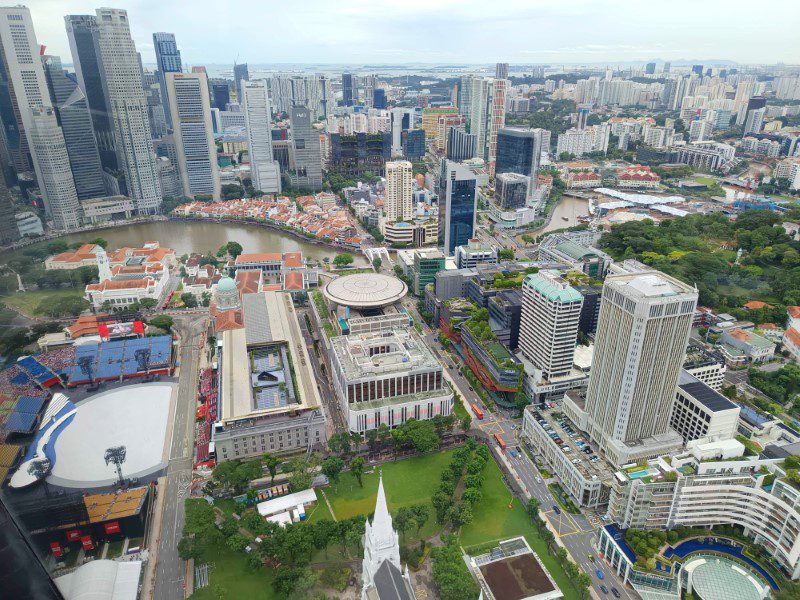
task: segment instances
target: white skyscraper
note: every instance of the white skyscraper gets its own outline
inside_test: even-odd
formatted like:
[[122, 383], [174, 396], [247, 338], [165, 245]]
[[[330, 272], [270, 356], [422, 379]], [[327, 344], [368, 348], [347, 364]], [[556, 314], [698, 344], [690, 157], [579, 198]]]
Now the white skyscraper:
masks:
[[206, 73], [184, 73], [168, 72], [163, 74], [168, 98], [169, 108], [174, 129], [174, 139], [184, 196], [194, 197], [199, 194], [210, 194], [215, 201], [219, 201], [221, 188], [216, 149], [212, 127], [210, 108], [210, 98]]
[[268, 193], [281, 193], [280, 169], [278, 163], [274, 160], [271, 133], [271, 110], [267, 89], [264, 80], [242, 82], [243, 102], [248, 139], [249, 154], [252, 182], [255, 189]]
[[392, 222], [407, 221], [413, 217], [413, 210], [412, 197], [413, 185], [412, 164], [408, 161], [388, 161], [386, 165], [386, 197], [384, 209], [387, 221]]
[[680, 446], [682, 438], [668, 426], [679, 375], [686, 355], [686, 348], [698, 296], [696, 289], [658, 271], [644, 270], [608, 276], [604, 284], [591, 374], [586, 399], [588, 434], [612, 462], [618, 465], [662, 454]]
[[569, 374], [572, 369], [583, 297], [581, 293], [573, 288], [555, 272], [543, 271], [526, 277], [523, 283], [523, 296], [519, 344], [525, 356], [541, 374], [543, 378], [549, 380]]
[[[6, 135], [4, 139], [9, 161], [17, 167], [24, 166], [27, 160], [17, 161], [12, 154], [29, 150], [40, 191], [44, 198], [46, 209], [56, 229], [67, 230], [79, 227], [81, 220], [81, 212], [62, 129], [58, 124], [56, 113], [52, 107], [39, 50], [29, 10], [24, 6], [0, 8], [0, 53], [7, 81], [2, 94], [7, 95], [8, 110], [13, 116], [14, 123], [4, 122], [5, 134], [12, 126], [19, 140], [13, 146]], [[10, 115], [3, 114], [3, 118], [10, 121]]]
[[156, 158], [151, 137], [147, 102], [143, 88], [141, 66], [134, 42], [131, 37], [127, 11], [120, 9], [102, 8], [97, 10], [98, 43], [102, 65], [102, 72], [109, 105], [110, 105], [119, 164], [125, 171], [128, 194], [134, 201], [138, 213], [153, 214], [159, 210], [162, 198]]

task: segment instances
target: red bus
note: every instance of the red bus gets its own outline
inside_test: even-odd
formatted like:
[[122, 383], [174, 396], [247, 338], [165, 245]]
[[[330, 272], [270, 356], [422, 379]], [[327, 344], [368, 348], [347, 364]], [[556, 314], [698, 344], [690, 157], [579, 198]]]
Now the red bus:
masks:
[[484, 415], [483, 411], [479, 408], [477, 404], [473, 403], [471, 406], [473, 410], [473, 411], [479, 420], [483, 420], [484, 419]]
[[497, 434], [493, 435], [502, 451], [504, 451], [506, 447], [506, 444], [501, 436]]

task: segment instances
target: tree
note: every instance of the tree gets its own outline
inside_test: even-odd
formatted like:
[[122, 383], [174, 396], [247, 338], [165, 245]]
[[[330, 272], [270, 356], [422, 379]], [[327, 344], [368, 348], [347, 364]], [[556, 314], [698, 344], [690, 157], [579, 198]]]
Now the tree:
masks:
[[535, 518], [539, 516], [540, 501], [535, 497], [531, 497], [528, 501], [526, 505], [526, 511], [530, 518], [535, 521]]
[[141, 309], [148, 310], [154, 308], [157, 304], [157, 300], [150, 298], [142, 298], [139, 302]]
[[382, 265], [382, 259], [379, 257], [377, 257], [373, 259], [372, 264], [375, 270], [380, 270], [380, 269]]
[[513, 249], [504, 248], [499, 250], [498, 255], [499, 260], [513, 260], [515, 256]]
[[395, 514], [393, 521], [395, 527], [403, 536], [407, 530], [410, 529], [414, 522], [414, 514], [410, 507], [401, 507]]
[[173, 318], [167, 315], [158, 315], [148, 320], [148, 324], [163, 330], [170, 333], [174, 323]]
[[354, 259], [351, 253], [341, 253], [336, 256], [333, 260], [334, 265], [340, 268], [347, 266], [353, 263]]
[[280, 463], [279, 459], [275, 456], [269, 453], [265, 453], [262, 458], [264, 465], [268, 470], [270, 474], [271, 478], [270, 486], [274, 484], [274, 479], [277, 472], [277, 468]]
[[521, 417], [525, 408], [529, 404], [529, 400], [527, 396], [521, 388], [515, 395], [515, 405], [518, 411]]
[[413, 511], [415, 524], [416, 524], [417, 534], [427, 522], [430, 514], [427, 505], [423, 504], [419, 504], [411, 507]]
[[340, 473], [344, 467], [344, 461], [340, 458], [336, 456], [330, 456], [325, 459], [322, 464], [322, 472], [331, 480], [336, 481]]
[[378, 438], [381, 443], [385, 445], [389, 441], [391, 437], [391, 430], [386, 423], [382, 423], [377, 427], [378, 433]]
[[191, 559], [196, 560], [200, 559], [202, 554], [201, 548], [194, 537], [183, 536], [178, 543], [177, 548], [179, 556], [182, 560], [187, 561]]
[[226, 245], [227, 254], [234, 258], [234, 259], [241, 255], [243, 251], [243, 247], [238, 242], [234, 241], [229, 241]]
[[369, 449], [373, 450], [378, 438], [378, 429], [370, 429], [365, 432], [365, 436]]
[[328, 441], [328, 446], [331, 452], [343, 455], [346, 455], [350, 453], [352, 440], [348, 432], [341, 432], [332, 435]]
[[289, 478], [289, 482], [294, 492], [301, 491], [310, 488], [317, 469], [322, 461], [319, 455], [315, 453], [308, 456], [304, 455], [296, 457], [290, 461], [288, 470], [291, 474]]
[[248, 541], [245, 537], [238, 533], [235, 533], [227, 538], [226, 544], [229, 548], [235, 552], [241, 552], [248, 545]]
[[198, 306], [197, 298], [191, 293], [187, 292], [182, 294], [181, 295], [181, 300], [185, 307], [190, 308], [194, 308]]
[[364, 468], [365, 463], [364, 458], [360, 456], [353, 459], [350, 464], [350, 471], [352, 475], [356, 478], [358, 482], [360, 487], [363, 487], [363, 483], [362, 480]]

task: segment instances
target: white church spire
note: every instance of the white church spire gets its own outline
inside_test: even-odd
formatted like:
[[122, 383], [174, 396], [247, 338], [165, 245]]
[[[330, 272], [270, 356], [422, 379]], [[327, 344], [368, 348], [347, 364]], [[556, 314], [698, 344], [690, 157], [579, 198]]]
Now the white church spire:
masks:
[[374, 515], [372, 523], [367, 519], [363, 543], [364, 549], [364, 557], [362, 565], [362, 576], [363, 590], [367, 590], [373, 583], [375, 574], [383, 562], [389, 561], [401, 572], [399, 536], [393, 527], [391, 515], [389, 514], [381, 473], [378, 490]]

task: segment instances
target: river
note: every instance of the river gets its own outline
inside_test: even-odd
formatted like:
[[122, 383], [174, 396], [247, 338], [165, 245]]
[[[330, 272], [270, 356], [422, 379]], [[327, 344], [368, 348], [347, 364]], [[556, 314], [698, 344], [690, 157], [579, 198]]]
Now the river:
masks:
[[532, 232], [535, 236], [551, 231], [579, 225], [578, 217], [587, 216], [589, 213], [589, 207], [588, 200], [581, 199], [568, 196], [562, 196], [555, 208], [551, 219], [547, 226]]
[[[108, 248], [113, 249], [124, 247], [140, 247], [145, 241], [152, 240], [159, 241], [162, 246], [174, 249], [179, 256], [193, 252], [208, 253], [216, 253], [219, 247], [230, 241], [235, 241], [241, 244], [245, 253], [262, 252], [288, 252], [301, 251], [305, 257], [320, 260], [326, 257], [332, 258], [341, 251], [327, 246], [310, 243], [283, 232], [262, 227], [237, 224], [185, 221], [157, 221], [67, 235], [61, 238], [70, 243], [100, 237], [108, 241]], [[366, 264], [366, 259], [358, 253], [353, 253], [356, 264]]]

